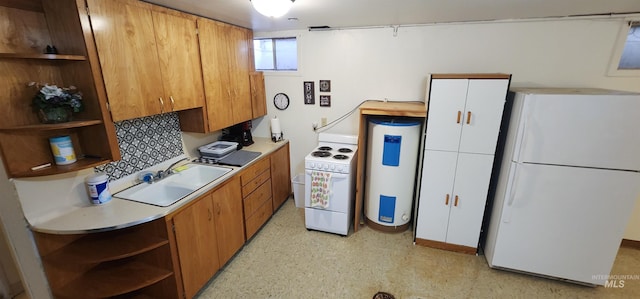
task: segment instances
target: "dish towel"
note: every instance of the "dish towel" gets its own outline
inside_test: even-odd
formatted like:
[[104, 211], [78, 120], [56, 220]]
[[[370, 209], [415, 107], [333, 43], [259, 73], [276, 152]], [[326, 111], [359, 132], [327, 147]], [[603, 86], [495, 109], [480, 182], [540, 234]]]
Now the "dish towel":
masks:
[[311, 207], [326, 209], [329, 205], [329, 201], [331, 193], [331, 173], [323, 172], [311, 171]]

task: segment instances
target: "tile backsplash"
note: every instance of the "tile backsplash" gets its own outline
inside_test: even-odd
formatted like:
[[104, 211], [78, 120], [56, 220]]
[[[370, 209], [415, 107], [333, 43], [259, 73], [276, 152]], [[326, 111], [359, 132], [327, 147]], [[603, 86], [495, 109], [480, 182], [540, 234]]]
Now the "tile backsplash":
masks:
[[115, 123], [116, 132], [122, 159], [95, 168], [95, 170], [104, 172], [109, 176], [109, 180], [113, 181], [126, 176], [140, 171], [180, 155], [184, 153], [182, 143], [179, 121], [178, 117], [176, 113], [167, 113], [163, 114], [123, 121]]

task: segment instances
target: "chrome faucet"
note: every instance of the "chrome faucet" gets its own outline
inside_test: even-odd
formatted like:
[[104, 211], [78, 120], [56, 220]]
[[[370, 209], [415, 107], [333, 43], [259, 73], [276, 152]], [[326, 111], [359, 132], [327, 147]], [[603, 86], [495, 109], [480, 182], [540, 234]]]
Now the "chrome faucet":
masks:
[[172, 168], [181, 162], [189, 160], [188, 158], [183, 158], [173, 163], [164, 170], [159, 170], [156, 174], [154, 178], [156, 180], [160, 180], [174, 173]]

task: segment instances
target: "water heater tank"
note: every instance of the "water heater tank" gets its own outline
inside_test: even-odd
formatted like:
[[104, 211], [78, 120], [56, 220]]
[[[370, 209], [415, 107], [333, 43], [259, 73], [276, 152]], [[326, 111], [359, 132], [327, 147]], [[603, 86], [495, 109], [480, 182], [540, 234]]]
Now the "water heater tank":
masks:
[[419, 149], [421, 121], [408, 118], [389, 118], [377, 119], [369, 119], [365, 193], [365, 214], [369, 226], [374, 229], [391, 232], [400, 232], [407, 229], [411, 219], [417, 162]]

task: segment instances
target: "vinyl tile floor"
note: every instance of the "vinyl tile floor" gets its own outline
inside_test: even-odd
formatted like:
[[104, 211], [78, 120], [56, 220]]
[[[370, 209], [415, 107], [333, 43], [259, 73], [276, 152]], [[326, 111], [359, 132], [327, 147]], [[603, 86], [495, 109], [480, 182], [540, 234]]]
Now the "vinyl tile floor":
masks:
[[304, 224], [304, 210], [295, 207], [293, 200], [289, 199], [274, 215], [270, 220], [202, 290], [196, 297], [200, 299], [233, 298], [371, 298], [379, 291], [389, 292], [399, 299], [404, 298], [640, 298], [640, 250], [624, 247], [620, 249], [611, 274], [636, 275], [636, 280], [626, 280], [623, 287], [614, 288], [590, 287], [489, 268], [483, 255], [476, 256], [435, 249], [414, 245], [411, 230], [394, 234], [378, 232], [365, 226], [357, 232], [345, 237], [317, 231], [307, 231]]

